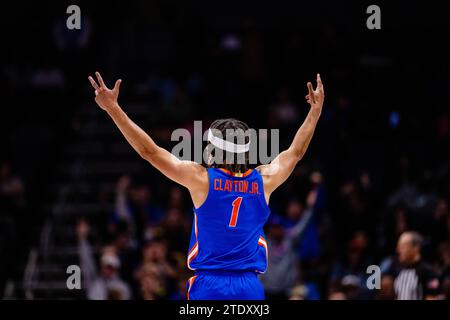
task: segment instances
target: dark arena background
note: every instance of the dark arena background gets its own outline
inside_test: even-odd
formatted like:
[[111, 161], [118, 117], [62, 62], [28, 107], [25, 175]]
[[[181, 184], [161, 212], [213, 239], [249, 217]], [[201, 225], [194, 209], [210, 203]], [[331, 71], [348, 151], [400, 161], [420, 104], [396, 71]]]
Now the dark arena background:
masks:
[[[119, 100], [123, 110], [161, 146], [171, 150], [176, 143], [170, 138], [176, 128], [193, 129], [194, 120], [203, 120], [203, 131], [217, 118], [234, 117], [246, 121], [252, 128], [280, 129], [280, 150], [287, 148], [308, 111], [306, 83], [320, 73], [326, 90], [324, 107], [310, 147], [290, 178], [270, 198], [271, 215], [265, 229], [270, 250], [268, 272], [260, 277], [268, 300], [348, 300], [449, 299], [450, 290], [450, 163], [449, 159], [450, 53], [450, 3], [443, 1], [420, 2], [400, 1], [361, 3], [350, 1], [247, 1], [71, 1], [9, 1], [1, 4], [0, 99], [0, 298], [10, 299], [186, 300], [186, 281], [193, 273], [185, 266], [193, 215], [189, 192], [163, 176], [131, 148], [106, 113], [96, 105], [88, 76], [99, 70], [110, 88], [118, 78], [123, 79]], [[399, 287], [415, 284], [394, 271], [401, 253], [399, 237], [406, 233], [412, 237], [409, 250], [418, 244], [419, 282], [414, 295]], [[69, 5], [78, 5], [81, 15], [81, 29], [70, 30], [66, 25]], [[373, 4], [381, 9], [381, 29], [369, 29], [367, 7]], [[81, 288], [68, 288], [68, 278], [81, 269]], [[374, 271], [380, 270], [378, 288], [367, 286]], [[293, 237], [290, 229], [303, 219], [305, 227]], [[311, 217], [304, 214], [311, 205], [315, 208]]]

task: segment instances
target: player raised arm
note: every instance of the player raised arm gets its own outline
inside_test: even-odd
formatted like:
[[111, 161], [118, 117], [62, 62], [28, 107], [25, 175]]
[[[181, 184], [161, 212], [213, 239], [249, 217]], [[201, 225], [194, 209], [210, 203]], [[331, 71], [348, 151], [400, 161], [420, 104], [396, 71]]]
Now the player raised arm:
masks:
[[270, 164], [259, 166], [258, 169], [263, 177], [264, 185], [264, 189], [266, 200], [268, 201], [271, 193], [285, 181], [290, 176], [296, 165], [303, 157], [309, 145], [321, 113], [322, 108], [324, 101], [324, 88], [319, 74], [317, 74], [317, 86], [314, 91], [311, 81], [307, 83], [308, 93], [305, 98], [310, 105], [310, 110], [306, 118], [301, 126], [298, 130], [289, 148], [278, 155]]
[[191, 161], [183, 161], [179, 159], [166, 150], [158, 146], [149, 135], [148, 135], [128, 117], [118, 104], [118, 98], [121, 80], [117, 80], [113, 89], [109, 89], [105, 84], [100, 74], [96, 71], [97, 83], [91, 76], [87, 77], [95, 90], [95, 101], [100, 107], [107, 112], [119, 129], [125, 138], [141, 157], [149, 162], [167, 177], [189, 189], [196, 206], [203, 201], [202, 196], [208, 189], [208, 178], [206, 169], [201, 165]]

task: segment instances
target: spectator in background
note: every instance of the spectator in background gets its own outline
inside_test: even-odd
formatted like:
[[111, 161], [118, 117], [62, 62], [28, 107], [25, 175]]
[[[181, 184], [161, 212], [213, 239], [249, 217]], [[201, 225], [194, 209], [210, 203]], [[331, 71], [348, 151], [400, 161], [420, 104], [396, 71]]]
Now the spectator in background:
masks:
[[398, 159], [397, 166], [395, 172], [395, 177], [398, 181], [399, 187], [388, 197], [387, 201], [388, 207], [395, 207], [401, 205], [407, 204], [411, 204], [415, 202], [414, 200], [419, 196], [419, 192], [417, 184], [417, 179], [416, 175], [417, 173], [409, 156], [403, 156]]
[[308, 289], [303, 285], [297, 285], [291, 290], [291, 294], [290, 295], [289, 300], [305, 300], [307, 296], [307, 293]]
[[189, 226], [186, 221], [181, 210], [173, 206], [172, 208], [168, 210], [166, 215], [162, 222], [162, 233], [167, 240], [168, 244], [168, 248], [170, 252], [184, 252], [188, 249], [189, 230]]
[[389, 254], [394, 251], [396, 247], [397, 241], [401, 234], [405, 232], [410, 229], [408, 218], [409, 214], [405, 206], [399, 205], [393, 208], [388, 208], [383, 214], [382, 218], [382, 222], [380, 226], [381, 237], [380, 237], [382, 246], [386, 252], [383, 252], [383, 255]]
[[298, 267], [299, 263], [298, 259], [297, 248], [298, 243], [303, 233], [313, 214], [313, 210], [314, 203], [310, 203], [306, 210], [302, 212], [300, 206], [292, 201], [289, 208], [292, 212], [300, 210], [298, 219], [290, 229], [285, 230], [281, 224], [270, 224], [267, 235], [269, 256], [268, 257], [268, 263], [269, 267], [265, 274], [261, 275], [260, 279], [266, 291], [266, 295], [268, 299], [287, 299], [298, 279]]
[[119, 273], [121, 264], [119, 259], [113, 248], [106, 248], [101, 256], [100, 263], [100, 270], [99, 272], [94, 260], [93, 251], [91, 246], [88, 241], [89, 227], [88, 223], [83, 220], [77, 224], [78, 245], [78, 249], [80, 260], [80, 266], [83, 271], [83, 286], [87, 291], [87, 298], [90, 300], [129, 300], [131, 297], [131, 291], [129, 285], [120, 278]]
[[177, 272], [172, 263], [168, 261], [167, 245], [165, 240], [161, 238], [157, 238], [144, 245], [142, 261], [141, 266], [136, 270], [135, 277], [140, 284], [142, 298], [147, 299], [163, 299], [168, 298], [168, 294], [173, 291], [173, 288], [176, 287]]
[[337, 292], [339, 292], [345, 295], [346, 299], [352, 300], [368, 298], [365, 288], [366, 280], [366, 267], [371, 264], [366, 255], [368, 244], [367, 235], [363, 232], [356, 232], [353, 237], [348, 243], [346, 251], [345, 257], [335, 262], [332, 268], [330, 283], [330, 287], [329, 298]]
[[14, 212], [23, 208], [26, 204], [25, 199], [25, 188], [22, 179], [18, 176], [13, 174], [10, 164], [5, 161], [0, 164], [0, 202], [3, 206], [1, 209], [4, 211]]
[[170, 208], [174, 208], [182, 210], [184, 208], [185, 202], [184, 194], [182, 190], [182, 189], [177, 186], [173, 186], [170, 190], [169, 195], [168, 207]]
[[432, 223], [431, 228], [431, 235], [433, 244], [438, 244], [444, 241], [449, 240], [450, 233], [449, 232], [449, 224], [448, 222], [450, 218], [449, 208], [448, 204], [448, 200], [444, 198], [440, 198], [437, 202], [434, 210]]
[[343, 184], [340, 189], [340, 205], [339, 209], [342, 215], [341, 218], [342, 222], [340, 225], [347, 235], [351, 235], [360, 230], [369, 233], [374, 224], [372, 219], [373, 219], [368, 210], [369, 203], [364, 196], [364, 189], [363, 189], [360, 181], [351, 179]]
[[311, 185], [311, 189], [306, 198], [306, 203], [307, 207], [314, 207], [314, 214], [311, 221], [306, 227], [301, 241], [299, 247], [299, 255], [302, 262], [307, 264], [313, 268], [317, 263], [321, 255], [322, 245], [320, 237], [321, 228], [324, 226], [323, 220], [323, 216], [325, 212], [327, 199], [327, 193], [325, 189], [325, 185], [323, 182], [323, 174], [319, 171], [313, 171], [309, 176], [309, 184]]
[[132, 186], [131, 178], [125, 175], [119, 178], [116, 187], [116, 210], [111, 216], [109, 229], [111, 234], [114, 232], [121, 221], [126, 223], [129, 226], [132, 240], [140, 243], [153, 237], [155, 229], [158, 225], [164, 212], [152, 202], [152, 191], [149, 186], [141, 184], [141, 185]]
[[421, 250], [423, 239], [419, 233], [413, 231], [409, 231], [403, 233], [400, 237], [397, 244], [397, 259], [387, 258], [382, 264], [382, 270], [383, 274], [382, 281], [384, 283], [383, 287], [387, 288], [391, 287], [390, 292], [394, 293], [393, 299], [402, 300], [414, 300], [433, 299], [437, 295], [439, 287], [439, 279], [428, 264], [422, 260]]
[[142, 266], [136, 276], [139, 281], [140, 287], [140, 295], [143, 300], [155, 300], [159, 299], [164, 298], [167, 293], [165, 283], [163, 276], [157, 266], [153, 264], [149, 263]]
[[136, 244], [130, 237], [130, 233], [128, 229], [128, 225], [125, 223], [119, 223], [116, 230], [112, 240], [108, 246], [115, 254], [119, 259], [121, 267], [120, 270], [120, 275], [125, 281], [130, 282], [133, 280], [132, 275], [133, 271], [137, 264], [139, 255], [137, 251]]
[[120, 177], [116, 185], [116, 190], [115, 207], [116, 209], [113, 216], [111, 220], [112, 224], [110, 230], [112, 233], [115, 229], [118, 222], [121, 221], [127, 224], [134, 234], [136, 228], [134, 218], [132, 214], [128, 205], [128, 194], [131, 182], [131, 178], [125, 174], [124, 176]]

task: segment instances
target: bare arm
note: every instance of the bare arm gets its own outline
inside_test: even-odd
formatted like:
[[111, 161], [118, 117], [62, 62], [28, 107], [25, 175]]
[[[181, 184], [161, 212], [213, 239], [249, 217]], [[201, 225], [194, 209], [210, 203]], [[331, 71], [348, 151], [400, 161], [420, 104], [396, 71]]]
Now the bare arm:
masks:
[[207, 194], [208, 186], [208, 178], [206, 169], [199, 164], [191, 161], [182, 161], [166, 150], [158, 146], [149, 135], [148, 135], [126, 115], [117, 102], [121, 81], [117, 80], [113, 89], [108, 89], [105, 84], [100, 74], [96, 72], [98, 83], [91, 77], [88, 78], [94, 88], [96, 96], [95, 101], [101, 108], [107, 112], [128, 142], [142, 158], [146, 160], [170, 179], [186, 187], [190, 192], [196, 207], [203, 202], [203, 196]]
[[76, 231], [78, 236], [78, 252], [80, 263], [81, 270], [83, 271], [83, 286], [88, 289], [89, 289], [94, 282], [97, 277], [98, 273], [93, 254], [91, 245], [89, 243], [88, 238], [89, 230], [89, 226], [86, 221], [82, 220], [83, 221], [79, 221], [76, 227]]
[[317, 74], [317, 88], [314, 90], [310, 81], [307, 85], [308, 89], [308, 95], [306, 95], [306, 99], [311, 107], [309, 113], [301, 126], [298, 130], [289, 148], [281, 153], [268, 165], [263, 165], [257, 168], [263, 176], [265, 196], [268, 202], [272, 192], [277, 188], [290, 176], [296, 165], [303, 157], [310, 143], [320, 116], [324, 100], [324, 91], [322, 82], [319, 74]]

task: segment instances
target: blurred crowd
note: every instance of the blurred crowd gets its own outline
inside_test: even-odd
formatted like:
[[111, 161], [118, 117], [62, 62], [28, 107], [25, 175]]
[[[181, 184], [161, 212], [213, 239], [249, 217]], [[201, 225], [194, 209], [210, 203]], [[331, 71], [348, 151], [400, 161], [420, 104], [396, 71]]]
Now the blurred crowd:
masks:
[[[449, 299], [450, 279], [450, 216], [447, 198], [430, 194], [426, 209], [421, 205], [420, 210], [410, 206], [419, 201], [427, 201], [416, 195], [413, 202], [403, 200], [393, 201], [400, 191], [396, 191], [387, 198], [380, 211], [371, 211], [371, 176], [365, 172], [359, 180], [344, 184], [337, 191], [337, 203], [331, 203], [333, 191], [327, 187], [326, 178], [318, 171], [305, 172], [298, 170], [287, 184], [305, 184], [289, 190], [289, 186], [280, 191], [288, 200], [280, 202], [270, 202], [272, 213], [265, 230], [267, 235], [269, 251], [269, 266], [267, 272], [260, 276], [268, 299], [331, 299], [346, 300], [369, 299]], [[82, 218], [77, 225], [81, 268], [90, 275], [84, 278], [88, 299], [186, 299], [186, 280], [192, 275], [185, 264], [191, 223], [193, 216], [188, 194], [176, 186], [171, 187], [168, 199], [162, 202], [154, 197], [151, 184], [135, 184], [128, 175], [118, 179], [115, 197], [115, 210], [107, 216], [101, 237], [94, 243], [89, 242], [89, 223]], [[398, 287], [402, 270], [415, 270], [418, 280], [409, 284], [405, 290]], [[380, 278], [374, 289], [369, 286], [372, 265], [378, 266]], [[97, 260], [91, 247], [102, 243]]]
[[[450, 163], [448, 155], [450, 131], [448, 104], [450, 97], [448, 47], [430, 51], [429, 44], [439, 45], [446, 36], [445, 27], [434, 27], [433, 22], [449, 23], [435, 16], [446, 12], [438, 9], [429, 20], [419, 19], [425, 25], [411, 33], [406, 26], [411, 16], [402, 13], [388, 32], [370, 33], [359, 25], [360, 18], [348, 18], [356, 8], [341, 3], [317, 10], [314, 3], [296, 3], [293, 8], [281, 6], [239, 11], [228, 5], [218, 11], [201, 3], [192, 6], [154, 1], [112, 2], [107, 5], [110, 14], [104, 14], [104, 5], [80, 1], [83, 14], [81, 31], [69, 31], [65, 26], [65, 5], [44, 6], [18, 3], [3, 20], [10, 31], [3, 36], [5, 45], [0, 73], [0, 83], [4, 89], [0, 127], [2, 151], [0, 174], [0, 235], [0, 255], [9, 256], [26, 255], [31, 244], [27, 243], [17, 250], [7, 244], [20, 235], [37, 237], [29, 227], [38, 225], [49, 214], [42, 206], [51, 181], [57, 180], [54, 169], [60, 160], [59, 147], [73, 138], [72, 126], [80, 106], [94, 101], [86, 77], [97, 69], [109, 83], [120, 76], [124, 81], [120, 100], [126, 112], [128, 103], [143, 103], [154, 111], [155, 117], [147, 123], [140, 123], [162, 146], [168, 146], [171, 129], [179, 127], [191, 128], [194, 120], [210, 121], [220, 117], [236, 117], [247, 122], [251, 128], [280, 128], [280, 148], [286, 148], [307, 112], [305, 83], [321, 72], [327, 94], [322, 116], [308, 152], [290, 178], [271, 198], [271, 216], [266, 227], [269, 249], [269, 269], [261, 278], [269, 299], [354, 299], [449, 298], [450, 234]], [[87, 271], [84, 287], [88, 299], [185, 299], [186, 281], [190, 275], [185, 263], [192, 216], [192, 206], [188, 193], [159, 175], [146, 179], [125, 172], [118, 178], [113, 196], [114, 210], [95, 220], [80, 219], [76, 226], [81, 267]], [[379, 290], [368, 290], [369, 265], [378, 265], [382, 274]], [[320, 17], [315, 17], [309, 12], [320, 12]], [[0, 268], [11, 268], [0, 262]]]

